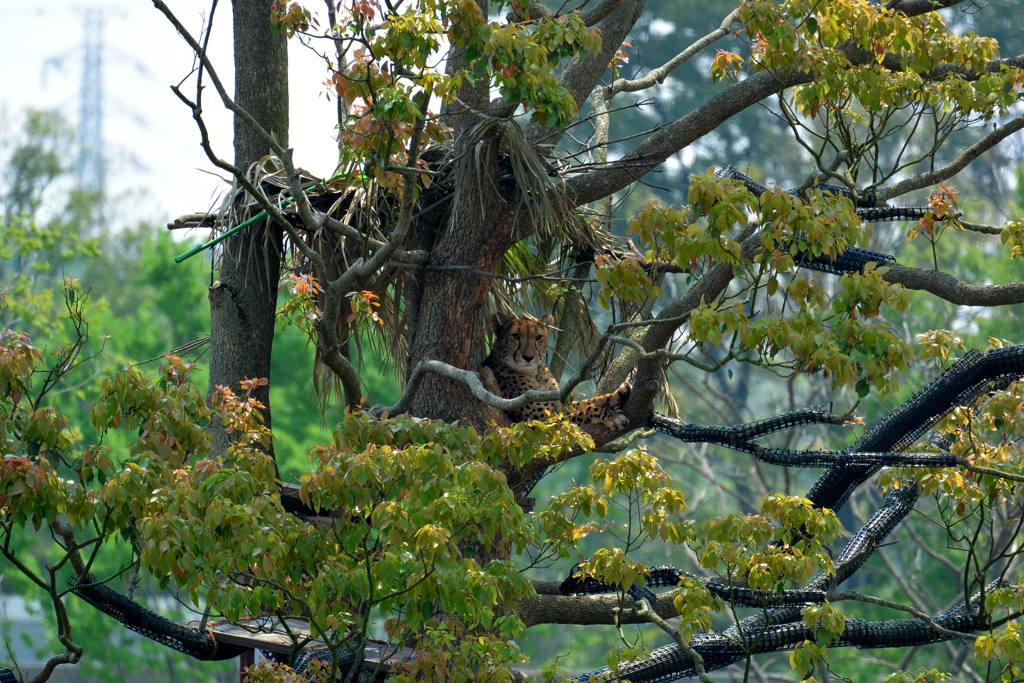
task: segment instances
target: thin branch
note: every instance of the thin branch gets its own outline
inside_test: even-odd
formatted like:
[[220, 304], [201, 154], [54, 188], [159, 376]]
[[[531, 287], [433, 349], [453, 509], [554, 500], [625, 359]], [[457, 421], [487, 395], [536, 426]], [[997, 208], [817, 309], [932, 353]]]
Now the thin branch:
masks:
[[207, 71], [224, 106], [242, 119], [250, 129], [262, 138], [265, 144], [283, 159], [286, 155], [286, 151], [275, 138], [260, 125], [245, 109], [236, 104], [228, 94], [207, 55], [205, 50], [193, 37], [162, 0], [152, 0], [154, 7], [166, 17], [200, 60], [202, 67]]
[[1024, 482], [1024, 476], [1006, 472], [993, 468], [975, 465], [971, 464], [967, 458], [963, 457], [957, 457], [957, 463], [965, 469], [972, 472], [978, 473], [1018, 482]]
[[844, 591], [831, 594], [829, 598], [831, 602], [850, 600], [868, 603], [908, 613], [925, 623], [929, 628], [937, 633], [952, 639], [975, 640], [979, 637], [974, 634], [960, 632], [945, 628], [935, 623], [933, 619], [927, 614], [909, 606], [853, 591]]
[[882, 202], [916, 190], [932, 186], [953, 177], [981, 155], [1015, 132], [1024, 129], [1024, 113], [990, 132], [977, 142], [966, 149], [951, 162], [945, 166], [907, 179], [879, 189], [877, 193], [878, 202]]
[[666, 621], [651, 608], [647, 600], [641, 600], [639, 604], [639, 615], [647, 617], [666, 633], [670, 635], [679, 647], [693, 662], [696, 674], [701, 683], [715, 683], [708, 675], [705, 670], [703, 657], [684, 640], [680, 631]]
[[419, 362], [410, 377], [402, 396], [397, 403], [389, 407], [378, 405], [370, 411], [378, 417], [384, 414], [397, 415], [407, 411], [421, 383], [427, 374], [439, 374], [449, 379], [461, 382], [466, 385], [477, 399], [496, 408], [507, 411], [518, 409], [528, 403], [547, 401], [555, 401], [560, 399], [560, 390], [543, 391], [531, 390], [513, 399], [508, 399], [495, 395], [485, 388], [478, 372], [461, 369], [438, 360], [424, 359]]
[[599, 447], [595, 448], [593, 452], [611, 454], [623, 452], [627, 449], [636, 441], [640, 439], [645, 439], [655, 435], [658, 431], [651, 429], [640, 429], [629, 433], [624, 436], [609, 442]]
[[728, 14], [716, 29], [698, 40], [660, 67], [653, 69], [640, 78], [630, 80], [626, 79], [617, 79], [611, 85], [604, 89], [604, 99], [610, 99], [616, 94], [622, 92], [635, 92], [652, 87], [657, 84], [662, 84], [672, 72], [708, 46], [728, 35], [733, 24], [739, 22], [740, 9], [738, 8]]
[[1004, 229], [997, 226], [982, 224], [977, 224], [968, 222], [958, 219], [957, 224], [966, 230], [983, 234], [994, 235], [998, 235], [1002, 233]]

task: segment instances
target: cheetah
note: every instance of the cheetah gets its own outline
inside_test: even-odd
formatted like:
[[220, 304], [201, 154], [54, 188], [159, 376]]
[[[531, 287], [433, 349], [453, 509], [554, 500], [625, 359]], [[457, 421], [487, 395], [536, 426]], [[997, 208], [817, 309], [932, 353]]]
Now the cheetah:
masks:
[[[505, 398], [515, 398], [530, 390], [556, 390], [560, 387], [543, 360], [548, 347], [550, 328], [554, 320], [550, 314], [538, 320], [531, 317], [503, 319], [496, 314], [492, 320], [496, 338], [490, 353], [483, 362], [480, 373], [484, 386], [492, 393]], [[583, 428], [601, 423], [614, 431], [623, 428], [628, 424], [628, 419], [621, 411], [631, 391], [631, 385], [626, 381], [614, 392], [583, 401], [573, 402], [565, 407], [558, 401], [529, 403], [515, 410], [505, 412], [512, 422], [543, 420], [566, 409], [573, 424]]]

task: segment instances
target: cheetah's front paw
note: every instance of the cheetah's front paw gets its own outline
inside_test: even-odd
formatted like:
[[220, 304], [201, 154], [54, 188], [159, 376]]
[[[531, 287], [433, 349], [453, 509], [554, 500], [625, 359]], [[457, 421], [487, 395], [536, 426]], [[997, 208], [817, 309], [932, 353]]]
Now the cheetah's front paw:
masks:
[[618, 410], [608, 412], [610, 413], [601, 421], [610, 429], [617, 431], [625, 428], [629, 423], [629, 419], [625, 414]]
[[604, 406], [610, 412], [601, 420], [606, 426], [613, 430], [620, 430], [626, 427], [629, 423], [629, 419], [621, 410], [626, 404], [632, 388], [630, 383], [626, 381], [615, 391], [606, 395], [606, 400]]

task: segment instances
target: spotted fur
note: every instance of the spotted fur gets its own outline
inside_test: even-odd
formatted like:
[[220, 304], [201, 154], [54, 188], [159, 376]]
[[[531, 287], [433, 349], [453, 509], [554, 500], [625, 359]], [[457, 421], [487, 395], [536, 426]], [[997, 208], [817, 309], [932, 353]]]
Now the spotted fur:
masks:
[[[553, 316], [547, 315], [538, 320], [531, 317], [520, 317], [504, 320], [496, 315], [493, 320], [496, 337], [490, 353], [482, 364], [481, 377], [486, 388], [493, 393], [504, 398], [515, 398], [530, 390], [557, 390], [559, 385], [544, 362]], [[614, 392], [583, 401], [572, 402], [565, 408], [559, 401], [529, 403], [516, 410], [505, 412], [511, 421], [520, 422], [545, 419], [566, 409], [573, 423], [581, 427], [602, 423], [610, 429], [620, 429], [628, 425], [628, 419], [621, 411], [632, 388], [627, 381]]]

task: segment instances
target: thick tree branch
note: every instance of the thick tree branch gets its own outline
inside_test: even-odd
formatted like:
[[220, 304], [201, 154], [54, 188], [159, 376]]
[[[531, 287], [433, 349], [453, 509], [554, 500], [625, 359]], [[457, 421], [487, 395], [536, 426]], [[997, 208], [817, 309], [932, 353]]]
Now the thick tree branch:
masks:
[[57, 666], [64, 664], [75, 664], [79, 661], [84, 650], [79, 646], [61, 636], [57, 637], [67, 650], [60, 654], [51, 656], [40, 671], [35, 676], [28, 680], [28, 683], [43, 683], [49, 680]]
[[958, 305], [979, 306], [989, 307], [1024, 303], [1024, 282], [995, 285], [972, 285], [964, 283], [946, 272], [909, 267], [898, 264], [888, 264], [889, 270], [881, 276], [888, 282], [901, 285], [908, 289], [926, 291], [942, 299]]
[[613, 164], [566, 179], [564, 187], [568, 200], [576, 205], [586, 204], [609, 195], [624, 188], [639, 179], [667, 158], [709, 133], [736, 114], [787, 87], [809, 81], [806, 75], [792, 76], [780, 82], [773, 73], [762, 71], [712, 96], [696, 109], [658, 130]]
[[[812, 75], [801, 71], [781, 76], [768, 71], [761, 71], [723, 90], [689, 113], [661, 128], [613, 164], [569, 178], [565, 182], [566, 197], [576, 205], [590, 203], [624, 188], [644, 175], [670, 156], [714, 130], [731, 117], [768, 97], [791, 87], [812, 81]], [[947, 167], [879, 190], [877, 198], [881, 201], [942, 181], [954, 175], [978, 156], [1024, 125], [1019, 116], [971, 147]], [[847, 47], [846, 52], [852, 64], [866, 63], [872, 56]], [[992, 60], [987, 68], [1016, 63], [1012, 60]]]
[[[615, 593], [571, 596], [539, 594], [534, 598], [526, 599], [517, 604], [516, 610], [527, 627], [545, 623], [588, 625], [602, 624], [607, 625], [649, 623], [651, 619], [644, 612], [641, 605], [628, 595], [621, 596]], [[654, 606], [654, 612], [663, 618], [669, 619], [679, 615], [673, 603], [675, 589], [658, 595]], [[618, 623], [616, 619], [616, 610], [618, 610]]]
[[961, 4], [964, 0], [891, 0], [886, 5], [886, 9], [893, 9], [908, 16], [915, 16], [929, 12]]
[[390, 407], [376, 406], [371, 411], [378, 416], [385, 414], [396, 415], [406, 412], [411, 404], [420, 385], [427, 375], [433, 373], [465, 384], [476, 399], [501, 410], [515, 410], [528, 403], [560, 400], [560, 390], [541, 391], [531, 390], [513, 399], [507, 399], [489, 392], [484, 386], [478, 372], [461, 369], [438, 360], [424, 359], [419, 362], [411, 374], [402, 396], [399, 401]]
[[597, 6], [588, 11], [582, 13], [582, 18], [585, 25], [589, 27], [595, 25], [602, 20], [614, 9], [621, 4], [621, 0], [601, 0]]
[[[645, 2], [641, 0], [618, 0], [596, 25], [601, 34], [602, 40], [601, 47], [596, 54], [588, 54], [571, 61], [564, 69], [560, 83], [573, 97], [578, 107], [581, 108], [602, 79], [620, 46], [641, 16]], [[551, 129], [534, 124], [530, 126], [526, 132], [528, 139], [535, 141], [542, 140], [549, 143], [560, 134]]]

